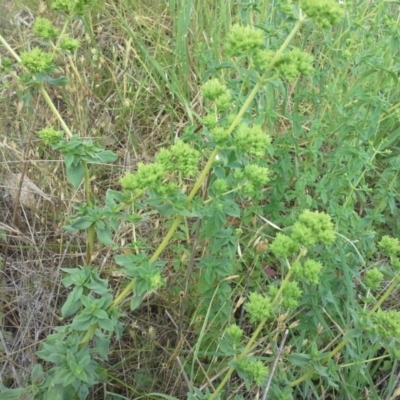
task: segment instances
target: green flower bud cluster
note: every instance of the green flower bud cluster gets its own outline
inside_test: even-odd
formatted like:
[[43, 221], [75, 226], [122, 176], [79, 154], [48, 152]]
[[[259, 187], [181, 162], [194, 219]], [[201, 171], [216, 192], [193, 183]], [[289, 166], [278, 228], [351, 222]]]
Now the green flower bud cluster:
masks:
[[49, 20], [45, 18], [39, 17], [37, 17], [33, 25], [33, 33], [37, 36], [47, 40], [51, 40], [55, 38], [60, 34], [60, 30], [54, 27], [53, 23]]
[[400, 268], [400, 257], [399, 259], [400, 251], [400, 244], [399, 239], [390, 237], [391, 236], [384, 236], [378, 244], [378, 247], [382, 249], [390, 258], [392, 266], [397, 270], [399, 270]]
[[[294, 225], [290, 236], [281, 233], [277, 233], [276, 237], [270, 246], [270, 250], [276, 257], [283, 258], [289, 257], [299, 250], [300, 246], [311, 247], [319, 242], [325, 244], [331, 244], [335, 239], [335, 233], [333, 224], [329, 215], [322, 212], [313, 212], [306, 209], [300, 216], [298, 221]], [[309, 260], [306, 265], [317, 272], [318, 267]], [[310, 277], [315, 281], [315, 276], [313, 279], [311, 272], [309, 279], [311, 282]], [[297, 267], [300, 272], [303, 268]]]
[[299, 287], [297, 282], [293, 281], [288, 281], [285, 285], [282, 292], [282, 305], [287, 308], [290, 309], [294, 309], [298, 306], [299, 300], [303, 292]]
[[212, 132], [212, 136], [217, 144], [221, 145], [226, 144], [228, 139], [230, 136], [228, 129], [225, 129], [227, 128], [220, 126], [216, 126], [218, 127], [213, 128], [211, 134]]
[[216, 114], [212, 113], [205, 115], [202, 119], [202, 123], [206, 128], [211, 129], [215, 128], [217, 126], [218, 122], [218, 118]]
[[149, 283], [151, 290], [155, 290], [159, 288], [164, 285], [164, 281], [159, 272], [155, 271], [153, 271], [153, 273], [147, 276], [147, 279]]
[[54, 59], [52, 55], [43, 51], [38, 47], [36, 47], [29, 51], [21, 53], [21, 64], [26, 68], [32, 73], [51, 73], [54, 69]]
[[52, 2], [51, 6], [53, 10], [61, 11], [67, 14], [72, 14], [81, 15], [85, 13], [88, 7], [94, 4], [96, 0], [56, 0]]
[[68, 36], [63, 36], [59, 42], [59, 47], [63, 50], [71, 52], [73, 52], [77, 50], [79, 48], [80, 44], [79, 40], [72, 38]]
[[274, 66], [274, 67], [279, 73], [283, 80], [292, 81], [300, 75], [310, 75], [313, 71], [312, 63], [314, 58], [309, 54], [308, 54], [297, 48], [296, 48], [282, 55]]
[[367, 287], [372, 290], [375, 290], [380, 289], [379, 288], [384, 276], [383, 275], [379, 270], [378, 268], [373, 268], [369, 270], [368, 270], [365, 275], [364, 282]]
[[329, 27], [338, 23], [342, 17], [343, 13], [342, 9], [336, 0], [302, 0], [300, 4], [301, 4], [301, 8], [308, 17], [314, 21], [323, 28]]
[[252, 26], [246, 26], [235, 24], [231, 29], [227, 37], [226, 51], [228, 55], [233, 57], [240, 56], [246, 56], [253, 57], [265, 43], [265, 37], [263, 31]]
[[202, 93], [205, 99], [209, 100], [209, 101], [214, 103], [218, 111], [222, 112], [228, 109], [231, 105], [231, 93], [229, 89], [222, 83], [216, 78], [215, 78], [208, 81], [203, 85], [202, 89]]
[[193, 176], [198, 171], [197, 166], [200, 155], [198, 151], [192, 148], [186, 143], [179, 141], [169, 149], [162, 149], [158, 154], [154, 163], [148, 164], [138, 163], [138, 168], [136, 173], [127, 172], [120, 180], [120, 184], [124, 190], [141, 192], [147, 189], [152, 189], [160, 193], [172, 193], [177, 187], [175, 182], [169, 181], [167, 184], [162, 182], [172, 173], [177, 172], [184, 178]]
[[400, 335], [400, 312], [392, 310], [377, 310], [371, 317], [373, 324], [373, 329], [377, 334], [383, 338], [391, 339], [394, 338], [398, 338]]
[[[281, 55], [275, 62], [272, 69], [277, 72], [282, 79], [290, 82], [297, 78], [300, 75], [310, 75], [313, 71], [312, 63], [314, 58], [310, 55], [297, 48], [295, 48], [290, 51]], [[262, 72], [270, 68], [271, 62], [275, 55], [275, 52], [270, 50], [260, 50], [255, 57], [255, 64]]]
[[292, 271], [295, 277], [299, 278], [303, 278], [307, 279], [310, 283], [315, 284], [319, 284], [319, 279], [322, 271], [324, 267], [320, 262], [315, 261], [310, 258], [302, 263], [299, 261], [295, 262], [292, 267]]
[[162, 165], [155, 163], [151, 164], [147, 164], [139, 163], [137, 172], [134, 174], [128, 172], [120, 179], [120, 183], [123, 189], [129, 191], [143, 191], [147, 189], [153, 189], [157, 190], [161, 186], [161, 181], [165, 175], [165, 171]]
[[269, 174], [270, 172], [268, 168], [259, 166], [254, 164], [250, 164], [245, 166], [244, 170], [236, 170], [234, 175], [237, 180], [245, 179], [245, 183], [241, 190], [242, 193], [247, 196], [253, 196], [263, 188], [269, 180]]
[[309, 210], [305, 210], [300, 216], [298, 222], [295, 223], [292, 230], [291, 237], [293, 240], [306, 247], [310, 247], [314, 245], [318, 242], [328, 245], [333, 243], [335, 239], [335, 233], [333, 224], [330, 216], [322, 212], [313, 212]]
[[0, 60], [0, 72], [3, 72], [8, 73], [11, 69], [14, 63], [10, 58], [6, 57], [2, 57]]
[[72, 13], [75, 5], [75, 0], [56, 0], [52, 2], [51, 7], [52, 9], [57, 11], [61, 11], [68, 14]]
[[57, 145], [61, 140], [63, 136], [63, 132], [55, 130], [53, 127], [47, 127], [37, 132], [37, 134], [43, 141], [46, 145]]
[[250, 314], [250, 321], [253, 323], [257, 323], [269, 318], [272, 314], [272, 306], [270, 298], [261, 295], [254, 292], [249, 295], [249, 299], [245, 306], [246, 311]]
[[382, 249], [387, 255], [392, 256], [398, 256], [400, 253], [400, 243], [399, 239], [390, 237], [386, 235], [385, 237], [384, 235], [378, 244], [378, 247]]
[[271, 142], [270, 136], [264, 132], [261, 126], [257, 125], [252, 126], [252, 127], [245, 124], [241, 124], [236, 131], [233, 139], [232, 144], [240, 151], [244, 153], [257, 159], [260, 159], [264, 157], [267, 149]]
[[277, 6], [282, 13], [287, 14], [292, 14], [293, 2], [290, 0], [286, 1], [282, 1], [277, 4]]
[[230, 92], [227, 92], [215, 99], [215, 105], [217, 109], [217, 110], [221, 112], [229, 109], [232, 103], [232, 99], [231, 94]]
[[250, 164], [245, 167], [245, 168], [244, 172], [245, 176], [257, 190], [263, 187], [270, 179], [269, 178], [269, 169], [265, 167], [262, 167], [254, 164]]
[[299, 244], [290, 237], [282, 233], [278, 233], [275, 238], [273, 242], [271, 243], [269, 248], [272, 253], [278, 258], [286, 258], [290, 256], [299, 250]]
[[321, 359], [321, 353], [319, 349], [318, 348], [317, 344], [314, 342], [312, 342], [310, 346], [309, 353], [312, 359], [312, 360], [317, 361]]
[[[292, 81], [300, 75], [310, 75], [313, 71], [312, 63], [313, 57], [299, 49], [295, 48], [276, 59], [276, 52], [265, 48], [265, 39], [264, 32], [259, 29], [249, 26], [234, 25], [227, 37], [227, 51], [229, 56], [246, 56], [252, 58], [251, 66], [253, 65], [261, 72], [272, 69], [277, 72], [282, 79], [288, 81]], [[275, 59], [274, 64], [271, 69], [271, 60]]]
[[195, 175], [198, 170], [198, 165], [200, 153], [189, 145], [181, 141], [179, 141], [169, 149], [162, 148], [156, 157], [156, 162], [160, 164], [164, 167], [167, 172], [171, 172], [178, 171], [184, 177], [191, 177]]
[[[303, 293], [302, 289], [300, 289], [298, 282], [294, 281], [285, 282], [279, 297], [279, 305], [291, 310], [297, 308], [299, 304], [299, 300]], [[268, 297], [275, 299], [277, 295], [278, 295], [280, 291], [279, 286], [272, 284], [268, 285]]]
[[243, 331], [240, 327], [235, 324], [231, 324], [227, 329], [226, 332], [229, 337], [232, 341], [234, 343], [239, 344], [242, 339], [243, 335]]
[[75, 14], [79, 15], [83, 15], [87, 10], [88, 7], [93, 5], [94, 3], [95, 5], [95, 0], [75, 0], [75, 5], [73, 10]]
[[[264, 71], [270, 69], [271, 62], [273, 59], [276, 53], [275, 51], [267, 49], [260, 49], [260, 50], [256, 52], [254, 59], [254, 64], [259, 70]], [[274, 66], [276, 65], [275, 63]]]
[[262, 361], [253, 359], [245, 359], [238, 361], [238, 365], [239, 369], [245, 373], [246, 375], [250, 376], [252, 380], [257, 384], [255, 385], [261, 386], [265, 382], [266, 378], [269, 373], [269, 368], [262, 363]]
[[215, 180], [212, 185], [215, 195], [221, 195], [227, 192], [228, 190], [228, 183], [226, 180], [226, 179], [219, 178]]

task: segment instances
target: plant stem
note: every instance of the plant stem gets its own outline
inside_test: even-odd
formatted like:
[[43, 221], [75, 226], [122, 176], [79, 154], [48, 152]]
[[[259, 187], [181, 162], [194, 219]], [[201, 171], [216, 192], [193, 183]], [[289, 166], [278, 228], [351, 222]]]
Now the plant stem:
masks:
[[385, 292], [380, 298], [368, 314], [368, 317], [370, 317], [381, 305], [389, 296], [397, 286], [400, 282], [400, 274], [396, 276], [396, 277], [390, 285]]
[[[95, 230], [95, 226], [92, 224], [88, 229], [87, 233], [87, 237], [86, 260], [86, 264], [90, 266], [93, 253], [94, 245]], [[86, 198], [87, 203], [89, 207], [93, 207], [93, 203], [90, 182], [90, 175], [88, 166], [87, 162], [82, 161], [84, 169], [84, 182]]]
[[[217, 146], [213, 151], [199, 177], [195, 183], [185, 203], [186, 207], [190, 206], [191, 202], [202, 185], [210, 172], [219, 150]], [[248, 96], [229, 128], [228, 131], [231, 134], [241, 121], [243, 116], [251, 104], [264, 82], [263, 77], [260, 77], [257, 83]], [[176, 216], [167, 234], [154, 253], [149, 261], [152, 262], [156, 261], [168, 244], [181, 222], [183, 216]], [[264, 75], [270, 70], [279, 58], [302, 25], [304, 18], [300, 18], [280, 48], [275, 55]], [[136, 280], [133, 278], [123, 290], [114, 300], [108, 309], [111, 310], [118, 306], [127, 296], [131, 295]], [[258, 335], [266, 321], [263, 321], [256, 330], [245, 349], [241, 355], [245, 356], [246, 353]], [[90, 338], [89, 331], [93, 333], [98, 325], [96, 325], [90, 329], [81, 342], [83, 346]], [[222, 388], [220, 384], [216, 391], [211, 395], [210, 400], [212, 400]], [[225, 384], [233, 371], [229, 370], [224, 379]]]
[[[263, 319], [259, 324], [256, 329], [247, 343], [245, 347], [237, 358], [237, 360], [243, 359], [248, 353], [251, 347], [261, 332], [268, 319]], [[292, 270], [289, 270], [288, 274], [287, 274], [271, 304], [274, 306], [277, 302], [281, 293], [289, 280], [292, 274]], [[214, 393], [218, 393], [221, 389], [222, 390], [235, 368], [230, 368], [227, 372], [224, 378]], [[213, 399], [212, 395], [209, 400]]]
[[44, 87], [43, 83], [39, 83], [41, 84], [38, 84], [38, 90], [39, 90], [48, 106], [60, 123], [64, 131], [67, 135], [69, 139], [72, 138], [73, 135], [71, 131], [61, 116], [50, 97]]
[[[53, 102], [44, 87], [43, 83], [38, 83], [37, 87], [39, 91], [43, 96], [45, 101], [49, 107], [60, 123], [68, 138], [72, 138], [72, 133], [65, 122], [56, 108]], [[15, 51], [11, 47], [0, 33], [0, 41], [6, 49], [14, 58], [17, 62], [21, 63], [21, 59]]]
[[[276, 53], [267, 69], [262, 77], [260, 77], [257, 83], [249, 95], [233, 122], [232, 126], [236, 127], [258, 92], [264, 82], [264, 78], [281, 56], [302, 25], [305, 18], [301, 16], [284, 42]], [[245, 357], [267, 321], [267, 319], [263, 319], [259, 324], [244, 349], [238, 357], [237, 359], [239, 360]], [[213, 400], [223, 388], [229, 379], [235, 368], [230, 368], [219, 385], [214, 392], [209, 398], [209, 400]], [[278, 297], [279, 291], [273, 302], [274, 303]], [[290, 270], [285, 279], [290, 275]], [[230, 134], [233, 130], [229, 129]]]

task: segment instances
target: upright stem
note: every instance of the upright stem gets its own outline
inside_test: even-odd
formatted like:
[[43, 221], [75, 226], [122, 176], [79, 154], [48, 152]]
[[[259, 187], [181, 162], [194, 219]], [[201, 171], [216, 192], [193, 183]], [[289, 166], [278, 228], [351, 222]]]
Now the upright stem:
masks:
[[[262, 77], [260, 77], [257, 83], [249, 95], [232, 124], [239, 124], [241, 118], [249, 107], [264, 82], [264, 78], [278, 60], [294, 37], [302, 25], [305, 17], [300, 17], [290, 33], [273, 58], [268, 68]], [[255, 340], [256, 340], [267, 321], [267, 319], [263, 319], [259, 324], [243, 350], [237, 358], [239, 360], [243, 359], [247, 354]], [[219, 385], [209, 398], [209, 400], [214, 400], [218, 394], [224, 387], [228, 381], [234, 370], [235, 369], [230, 367]], [[272, 302], [275, 303], [282, 289], [282, 287]], [[285, 281], [290, 278], [291, 272], [289, 271], [285, 279]]]
[[69, 139], [72, 138], [73, 135], [71, 131], [63, 119], [44, 87], [43, 83], [38, 84], [38, 90], [39, 90], [48, 106], [60, 123], [64, 131], [67, 135]]
[[[43, 83], [38, 83], [37, 87], [42, 96], [49, 107], [60, 123], [68, 138], [72, 138], [72, 133], [63, 119], [54, 104], [44, 87]], [[17, 62], [21, 63], [21, 59], [18, 55], [10, 46], [6, 40], [0, 34], [0, 41], [7, 50], [14, 58]]]
[[385, 292], [379, 299], [372, 309], [370, 311], [367, 316], [371, 316], [381, 305], [389, 296], [397, 286], [400, 282], [400, 274], [395, 277], [395, 278], [388, 288], [387, 288]]
[[[95, 226], [91, 225], [87, 231], [87, 239], [86, 258], [86, 264], [90, 266], [93, 253], [94, 245], [95, 230]], [[86, 198], [87, 203], [89, 207], [93, 207], [93, 202], [91, 189], [90, 182], [90, 175], [88, 166], [87, 162], [82, 161], [84, 169], [84, 183]]]

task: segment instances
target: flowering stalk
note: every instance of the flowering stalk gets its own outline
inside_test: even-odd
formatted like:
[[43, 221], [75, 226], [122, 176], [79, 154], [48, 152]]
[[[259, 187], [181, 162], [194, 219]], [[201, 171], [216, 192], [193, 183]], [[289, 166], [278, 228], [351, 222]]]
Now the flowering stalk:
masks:
[[[219, 148], [216, 147], [211, 154], [206, 165], [205, 166], [193, 187], [184, 205], [188, 207], [196, 194], [206, 179], [209, 174], [218, 152]], [[260, 77], [258, 81], [244, 103], [234, 119], [228, 129], [229, 134], [232, 133], [239, 124], [243, 116], [248, 109], [260, 89], [264, 83], [263, 77]], [[158, 247], [150, 259], [151, 262], [156, 261], [167, 245], [178, 227], [182, 219], [182, 216], [177, 216], [164, 239]], [[300, 19], [294, 27], [285, 41], [277, 52], [276, 55], [271, 62], [270, 67], [266, 72], [270, 70], [282, 54], [301, 26], [303, 19]], [[129, 295], [134, 285], [134, 279], [128, 285], [116, 298], [110, 307], [112, 308], [116, 307], [119, 303]]]
[[[206, 179], [211, 170], [213, 164], [220, 148], [216, 147], [211, 154], [206, 164], [191, 191], [185, 203], [185, 207], [189, 207], [194, 197]], [[258, 81], [248, 96], [246, 100], [230, 125], [228, 129], [228, 134], [232, 133], [239, 124], [243, 116], [248, 109], [260, 89], [264, 83], [264, 78], [260, 77]], [[177, 215], [168, 232], [152, 256], [148, 261], [152, 262], [156, 261], [168, 244], [176, 230], [179, 226], [183, 216]], [[273, 66], [279, 58], [279, 55], [282, 54], [301, 26], [303, 20], [301, 19], [295, 26], [287, 38], [278, 51], [276, 56], [272, 60], [270, 66], [265, 71], [264, 76]], [[135, 282], [135, 278], [133, 278], [118, 296], [113, 301], [109, 308], [110, 310], [114, 309], [127, 297], [131, 295]], [[97, 326], [93, 326], [85, 336], [81, 342], [83, 346], [91, 337], [90, 332], [94, 333]]]
[[[45, 101], [48, 106], [60, 123], [68, 138], [72, 138], [72, 133], [63, 119], [54, 104], [44, 87], [43, 83], [38, 83], [37, 87], [39, 91], [42, 95]], [[21, 59], [16, 52], [12, 49], [8, 43], [0, 33], [0, 41], [7, 50], [14, 58], [17, 62], [21, 63]]]
[[[305, 18], [300, 16], [300, 18], [292, 30], [271, 61], [269, 67], [265, 68], [264, 77], [271, 70], [292, 40], [304, 22]], [[237, 125], [264, 82], [263, 77], [260, 77], [257, 83], [246, 100], [233, 123]], [[238, 361], [244, 359], [247, 355], [250, 348], [261, 332], [268, 320], [268, 318], [264, 318], [260, 322], [243, 350], [237, 358]], [[209, 400], [214, 400], [226, 385], [235, 369], [236, 368], [230, 367], [221, 382], [209, 398]], [[281, 292], [284, 288], [284, 283], [283, 283], [271, 304], [276, 304]], [[290, 269], [284, 282], [286, 282], [290, 279], [291, 275]], [[234, 129], [230, 130], [231, 133]]]
[[42, 82], [38, 84], [38, 89], [41, 94], [43, 97], [46, 103], [52, 112], [60, 123], [61, 126], [69, 139], [72, 138], [73, 135], [71, 131], [58, 111], [45, 88]]

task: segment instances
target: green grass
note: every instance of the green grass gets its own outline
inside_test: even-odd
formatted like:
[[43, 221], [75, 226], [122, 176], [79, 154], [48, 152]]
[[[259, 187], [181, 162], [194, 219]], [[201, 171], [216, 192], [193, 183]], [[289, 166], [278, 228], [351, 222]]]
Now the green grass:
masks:
[[[373, 336], [356, 329], [365, 307], [364, 273], [375, 266], [383, 266], [385, 281], [375, 296], [379, 297], [390, 283], [387, 258], [377, 251], [377, 243], [383, 235], [399, 236], [400, 163], [399, 82], [399, 6], [396, 2], [358, 0], [344, 3], [345, 16], [338, 26], [322, 30], [307, 22], [292, 44], [314, 55], [314, 73], [288, 84], [275, 77], [258, 92], [253, 109], [244, 116], [261, 124], [273, 138], [273, 149], [265, 163], [273, 175], [257, 213], [285, 231], [305, 209], [324, 211], [332, 216], [339, 237], [330, 250], [318, 246], [314, 252], [326, 267], [319, 288], [305, 292], [298, 311], [285, 317], [284, 310], [262, 333], [252, 351], [269, 365], [273, 363], [285, 326], [291, 330], [273, 382], [277, 388], [280, 380], [290, 385], [307, 372], [300, 355], [312, 354], [314, 342], [325, 356], [346, 337], [351, 341], [313, 377], [294, 386], [294, 399], [391, 399], [398, 385], [398, 362]], [[276, 51], [291, 29], [294, 20], [283, 13], [281, 0], [259, 2], [260, 9], [265, 11], [264, 21], [249, 2], [184, 0], [103, 1], [82, 20], [72, 20], [68, 29], [82, 39], [82, 45], [76, 56], [60, 56], [57, 61], [70, 81], [66, 88], [48, 87], [49, 95], [72, 131], [117, 153], [121, 158], [112, 166], [95, 165], [92, 175], [93, 191], [100, 200], [108, 188], [119, 188], [118, 178], [127, 170], [135, 171], [138, 162], [150, 161], [160, 149], [200, 127], [206, 108], [200, 93], [201, 85], [216, 75], [231, 85], [238, 106], [244, 103], [254, 78], [229, 68], [224, 49], [227, 34], [234, 23], [255, 24], [267, 33], [267, 45]], [[196, 291], [201, 259], [207, 256], [208, 239], [194, 240], [196, 224], [189, 218], [174, 237], [173, 245], [163, 255], [167, 286], [144, 300], [139, 308], [124, 317], [125, 330], [121, 341], [113, 341], [105, 373], [110, 381], [93, 389], [91, 398], [114, 398], [112, 392], [129, 399], [156, 399], [158, 393], [184, 399], [191, 386], [215, 389], [228, 368], [217, 340], [229, 323], [240, 321], [248, 338], [254, 329], [241, 313], [240, 302], [253, 290], [266, 292], [273, 282], [262, 273], [267, 264], [280, 273], [281, 264], [270, 253], [256, 254], [253, 242], [274, 239], [277, 230], [254, 215], [243, 200], [240, 227], [244, 233], [233, 247], [235, 258], [229, 293], [221, 293], [219, 284], [207, 292]], [[86, 242], [81, 233], [68, 234], [60, 229], [86, 197], [83, 189], [74, 190], [68, 184], [58, 152], [47, 149], [33, 133], [56, 122], [42, 98], [23, 89], [15, 73], [0, 71], [4, 84], [0, 90], [0, 122], [5, 135], [0, 144], [0, 173], [4, 177], [7, 171], [24, 174], [53, 199], [52, 203], [39, 199], [37, 209], [25, 209], [6, 197], [1, 200], [1, 253], [3, 277], [0, 314], [5, 336], [0, 363], [6, 372], [2, 384], [19, 386], [33, 362], [28, 360], [45, 337], [61, 322], [56, 316], [68, 293], [60, 287], [60, 267], [72, 267], [85, 261]], [[153, 214], [144, 206], [147, 221], [133, 226], [122, 226], [117, 235], [118, 242], [142, 241], [144, 250], [158, 247], [172, 219]], [[39, 44], [28, 26], [13, 22], [0, 31], [17, 53]], [[99, 245], [95, 249], [93, 259], [118, 293], [124, 287], [110, 252]], [[231, 380], [221, 399], [257, 398], [262, 391], [254, 387], [246, 389], [240, 380]], [[51, 9], [34, 1], [7, 7], [11, 17], [25, 7], [35, 15], [52, 16]], [[398, 293], [386, 301], [384, 308], [398, 310]], [[190, 289], [185, 300], [186, 314], [180, 314], [186, 278]], [[36, 296], [45, 308], [36, 311], [31, 300]], [[0, 57], [11, 56], [0, 46]], [[186, 276], [192, 258], [194, 270]]]

